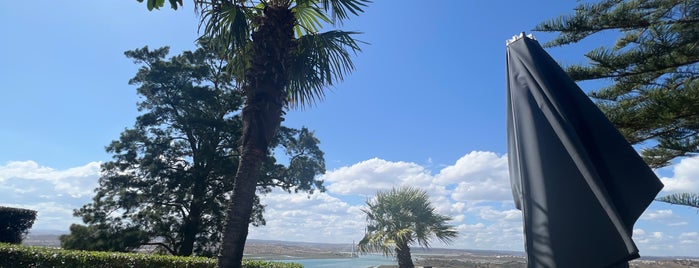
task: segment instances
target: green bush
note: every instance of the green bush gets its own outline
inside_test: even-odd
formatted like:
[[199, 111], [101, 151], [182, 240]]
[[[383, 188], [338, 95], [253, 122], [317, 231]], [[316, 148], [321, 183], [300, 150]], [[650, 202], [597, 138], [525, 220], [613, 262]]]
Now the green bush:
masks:
[[36, 217], [36, 211], [32, 210], [0, 206], [0, 242], [16, 244], [20, 244], [27, 233], [33, 224]]
[[[216, 259], [198, 257], [184, 257], [165, 255], [159, 255], [132, 253], [124, 253], [68, 250], [40, 247], [30, 247], [17, 245], [5, 244], [0, 244], [0, 267], [6, 268], [25, 267], [48, 268], [64, 268], [87, 267], [110, 268], [199, 268], [212, 268], [216, 267]], [[242, 266], [248, 268], [302, 268], [300, 264], [295, 264], [245, 260]]]

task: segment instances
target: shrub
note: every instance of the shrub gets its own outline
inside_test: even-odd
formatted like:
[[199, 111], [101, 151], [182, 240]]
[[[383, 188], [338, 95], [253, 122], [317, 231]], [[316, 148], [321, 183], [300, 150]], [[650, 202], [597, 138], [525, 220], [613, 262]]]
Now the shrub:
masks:
[[32, 210], [0, 206], [0, 242], [16, 244], [20, 244], [27, 233], [33, 224], [36, 217], [36, 211]]
[[[92, 267], [105, 268], [171, 268], [215, 268], [217, 263], [215, 259], [199, 257], [184, 257], [165, 255], [157, 255], [147, 254], [66, 250], [40, 247], [31, 247], [16, 245], [4, 244], [0, 244], [0, 267], [32, 267], [41, 268], [45, 267], [58, 268]], [[243, 267], [250, 268], [303, 268], [298, 264], [294, 264], [244, 260]]]

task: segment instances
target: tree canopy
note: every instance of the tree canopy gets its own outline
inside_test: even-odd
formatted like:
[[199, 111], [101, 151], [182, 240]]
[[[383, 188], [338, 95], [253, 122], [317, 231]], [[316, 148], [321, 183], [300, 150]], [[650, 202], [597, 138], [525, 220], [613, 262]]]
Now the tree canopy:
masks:
[[[241, 154], [226, 220], [222, 249], [218, 263], [219, 267], [241, 267], [243, 254], [254, 203], [256, 184], [260, 179], [263, 157], [280, 126], [286, 109], [305, 106], [323, 99], [325, 89], [343, 80], [343, 76], [355, 69], [350, 56], [360, 50], [358, 41], [352, 37], [358, 33], [339, 30], [318, 32], [323, 25], [338, 25], [351, 16], [360, 14], [370, 0], [251, 0], [194, 0], [195, 8], [201, 16], [200, 27], [203, 31], [202, 38], [208, 40], [212, 46], [222, 49], [229, 62], [229, 73], [240, 83], [245, 100], [242, 116]], [[147, 6], [150, 10], [164, 5], [164, 0], [148, 0]], [[179, 2], [170, 0], [171, 5], [176, 8]]]
[[[93, 202], [75, 211], [89, 226], [72, 226], [71, 235], [62, 238], [64, 248], [128, 251], [146, 244], [157, 244], [173, 255], [216, 255], [220, 246], [225, 213], [233, 187], [232, 178], [238, 164], [241, 129], [240, 111], [244, 98], [226, 71], [227, 60], [205, 45], [195, 51], [186, 51], [167, 60], [168, 47], [151, 50], [147, 47], [125, 52], [126, 56], [142, 66], [128, 83], [139, 86], [137, 90], [141, 99], [137, 108], [143, 113], [136, 118], [134, 127], [128, 128], [106, 148], [114, 159], [102, 165], [102, 172]], [[297, 129], [282, 127], [272, 141], [264, 156], [259, 180], [256, 184], [257, 194], [264, 194], [277, 187], [290, 192], [324, 190], [322, 182], [315, 177], [325, 172], [323, 153], [318, 146], [319, 141], [307, 128]], [[256, 225], [264, 224], [264, 207], [256, 194], [251, 221]], [[273, 150], [278, 147], [286, 155], [288, 166], [277, 162]]]
[[575, 80], [611, 79], [612, 84], [594, 91], [589, 94], [630, 143], [647, 146], [641, 151], [645, 161], [652, 167], [667, 166], [671, 160], [678, 157], [696, 155], [699, 151], [699, 4], [695, 1], [661, 0], [603, 0], [593, 4], [583, 3], [576, 8], [574, 13], [546, 21], [536, 26], [534, 30], [560, 33], [557, 37], [545, 44], [545, 46], [560, 46], [572, 44], [596, 34], [607, 32], [619, 36], [615, 43], [602, 46], [589, 52], [585, 55], [591, 62], [586, 65], [572, 65], [567, 67], [568, 74]]
[[394, 188], [389, 191], [379, 191], [374, 198], [366, 201], [367, 207], [361, 210], [366, 214], [367, 226], [365, 234], [358, 244], [359, 252], [381, 252], [385, 255], [396, 256], [400, 267], [413, 267], [409, 246], [415, 243], [423, 247], [429, 247], [431, 238], [435, 237], [445, 243], [450, 243], [457, 235], [454, 227], [446, 223], [452, 219], [437, 213], [429, 200], [427, 193], [423, 190], [411, 187]]

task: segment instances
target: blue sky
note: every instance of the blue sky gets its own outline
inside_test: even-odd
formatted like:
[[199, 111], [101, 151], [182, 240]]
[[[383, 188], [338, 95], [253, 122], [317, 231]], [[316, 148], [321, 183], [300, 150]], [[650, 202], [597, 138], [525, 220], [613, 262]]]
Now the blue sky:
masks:
[[[355, 59], [356, 71], [328, 93], [325, 101], [304, 110], [289, 111], [284, 124], [293, 127], [307, 126], [315, 131], [325, 152], [328, 172], [324, 177], [328, 192], [309, 196], [273, 192], [266, 197], [268, 226], [251, 229], [250, 238], [347, 243], [361, 238], [365, 224], [360, 209], [365, 199], [379, 190], [402, 184], [416, 185], [428, 191], [440, 212], [454, 217], [460, 236], [450, 248], [523, 250], [521, 215], [513, 206], [507, 174], [505, 108], [505, 40], [522, 31], [528, 31], [543, 20], [571, 12], [577, 1], [494, 1], [377, 1], [366, 9], [366, 13], [345, 23], [341, 29], [365, 32], [358, 39], [369, 43]], [[71, 216], [72, 210], [89, 201], [99, 175], [99, 163], [111, 159], [103, 148], [135, 121], [137, 96], [135, 88], [127, 83], [139, 67], [123, 56], [124, 51], [147, 45], [151, 47], [170, 46], [172, 54], [194, 49], [198, 19], [187, 0], [183, 9], [148, 12], [144, 4], [133, 1], [38, 1], [0, 1], [0, 57], [3, 61], [0, 77], [0, 205], [22, 206], [39, 210], [39, 217], [34, 228], [67, 231], [69, 224], [80, 220]], [[653, 203], [634, 228], [634, 238], [643, 255], [696, 255], [699, 250], [699, 214], [692, 208]], [[699, 192], [699, 158], [681, 160], [657, 173], [667, 185], [662, 194], [681, 191]], [[572, 46], [547, 50], [562, 64], [585, 63], [583, 53], [603, 42], [611, 45], [613, 38], [603, 36]], [[551, 40], [553, 34], [533, 33], [541, 41]], [[583, 88], [591, 89], [600, 83], [583, 83]]]

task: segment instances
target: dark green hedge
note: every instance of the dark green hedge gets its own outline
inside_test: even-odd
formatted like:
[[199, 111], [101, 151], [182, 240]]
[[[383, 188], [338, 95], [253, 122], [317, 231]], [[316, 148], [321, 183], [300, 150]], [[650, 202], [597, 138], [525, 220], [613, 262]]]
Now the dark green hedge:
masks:
[[[65, 250], [41, 247], [30, 247], [17, 245], [5, 244], [0, 244], [0, 267], [7, 268], [21, 267], [54, 268], [67, 268], [86, 267], [109, 268], [184, 268], [216, 268], [216, 259], [197, 257], [183, 257], [163, 255], [86, 251]], [[300, 264], [279, 263], [260, 261], [253, 261], [245, 260], [242, 266], [248, 268], [302, 268]]]
[[18, 244], [20, 244], [27, 233], [33, 224], [36, 217], [37, 211], [25, 209], [0, 206], [0, 242]]

